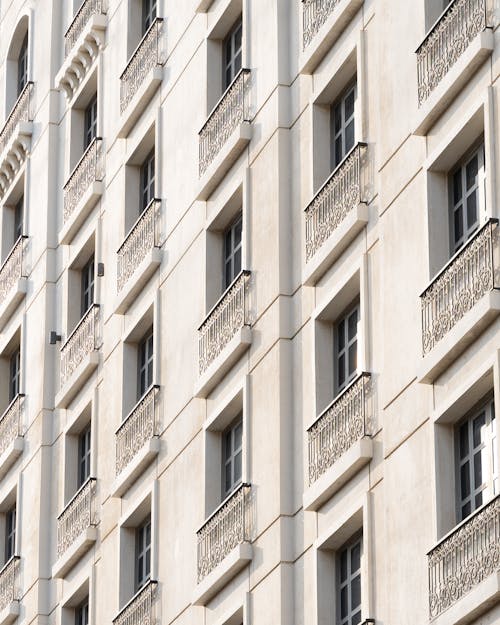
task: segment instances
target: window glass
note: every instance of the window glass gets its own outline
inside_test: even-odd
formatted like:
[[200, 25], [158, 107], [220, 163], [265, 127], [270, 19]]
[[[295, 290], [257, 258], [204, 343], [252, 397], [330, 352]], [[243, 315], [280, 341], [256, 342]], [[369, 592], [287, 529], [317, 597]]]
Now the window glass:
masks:
[[94, 256], [92, 256], [83, 268], [81, 274], [81, 317], [85, 314], [94, 303]]
[[97, 131], [97, 95], [95, 95], [85, 110], [84, 129], [84, 150], [88, 148], [88, 147], [96, 137]]
[[23, 90], [27, 83], [28, 71], [28, 34], [27, 32], [22, 43], [18, 59], [17, 89], [17, 95], [19, 96]]
[[138, 399], [140, 399], [153, 384], [153, 333], [151, 332], [139, 343], [138, 354], [138, 375], [139, 379], [138, 386]]
[[81, 487], [87, 480], [90, 476], [91, 443], [91, 428], [90, 425], [80, 434], [78, 441], [78, 487]]
[[346, 90], [342, 96], [332, 105], [331, 110], [331, 170], [337, 167], [354, 146], [355, 140], [355, 115], [356, 85], [354, 84]]
[[361, 621], [361, 564], [362, 536], [341, 549], [338, 559], [337, 572], [338, 570], [338, 586], [337, 590], [338, 604], [338, 617], [337, 621], [339, 625], [358, 625]]
[[357, 305], [352, 309], [337, 322], [335, 329], [335, 343], [334, 348], [335, 352], [336, 372], [335, 386], [336, 394], [340, 392], [356, 377], [357, 371], [357, 333], [359, 317], [359, 306]]
[[242, 267], [242, 216], [240, 212], [237, 218], [224, 233], [224, 247], [223, 270], [223, 292], [228, 288], [241, 271]]
[[16, 508], [15, 506], [5, 513], [5, 562], [7, 562], [11, 557], [15, 555], [15, 548], [16, 526]]
[[9, 365], [9, 402], [13, 400], [20, 392], [20, 350], [19, 348], [11, 355]]
[[142, 34], [144, 35], [148, 30], [156, 18], [157, 14], [157, 0], [143, 0], [142, 7]]
[[226, 497], [240, 485], [242, 478], [242, 436], [243, 430], [242, 417], [241, 413], [227, 430], [222, 434], [223, 468], [223, 478], [222, 499]]
[[89, 621], [89, 607], [88, 598], [86, 598], [82, 604], [76, 608], [75, 613], [75, 625], [88, 625]]
[[241, 16], [231, 29], [223, 43], [223, 85], [224, 91], [232, 83], [242, 66], [242, 21]]
[[23, 221], [24, 201], [24, 197], [22, 197], [17, 203], [14, 210], [14, 230], [13, 245], [23, 233]]
[[155, 170], [155, 162], [154, 149], [145, 160], [141, 168], [140, 178], [141, 190], [141, 199], [140, 212], [142, 213], [154, 198]]
[[150, 578], [151, 564], [151, 520], [149, 516], [148, 518], [136, 531], [136, 591], [140, 589]]

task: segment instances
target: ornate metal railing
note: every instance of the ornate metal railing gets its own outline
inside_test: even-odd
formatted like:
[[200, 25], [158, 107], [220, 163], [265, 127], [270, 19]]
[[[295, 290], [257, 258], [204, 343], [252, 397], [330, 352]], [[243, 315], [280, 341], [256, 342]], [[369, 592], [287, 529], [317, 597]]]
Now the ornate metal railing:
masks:
[[57, 522], [57, 554], [60, 558], [65, 552], [84, 531], [86, 529], [97, 524], [96, 491], [96, 484], [97, 482], [95, 478], [89, 478], [81, 487], [73, 497], [59, 516]]
[[89, 353], [98, 349], [99, 343], [99, 331], [100, 309], [99, 304], [93, 304], [84, 315], [81, 320], [61, 348], [61, 364], [60, 383], [62, 387]]
[[84, 0], [81, 5], [65, 34], [65, 56], [67, 57], [84, 29], [89, 20], [93, 15], [100, 14], [105, 14], [107, 10], [107, 4], [106, 0]]
[[102, 144], [102, 138], [95, 138], [90, 144], [71, 173], [64, 187], [64, 200], [63, 221], [66, 222], [70, 217], [81, 199], [91, 184], [96, 181], [102, 181], [104, 174], [104, 162]]
[[370, 417], [367, 404], [371, 386], [371, 375], [367, 373], [362, 373], [338, 396], [334, 400], [308, 429], [309, 475], [309, 485], [313, 483], [329, 468], [357, 441], [364, 436], [371, 434]]
[[0, 610], [3, 610], [7, 605], [13, 601], [18, 601], [20, 597], [20, 594], [18, 586], [19, 582], [19, 573], [20, 557], [15, 555], [8, 560], [0, 571]]
[[139, 217], [129, 232], [126, 238], [118, 250], [117, 287], [120, 292], [127, 281], [132, 275], [137, 267], [149, 251], [154, 247], [160, 247], [161, 223], [161, 199], [153, 199]]
[[367, 151], [367, 145], [363, 143], [358, 143], [332, 173], [305, 210], [306, 228], [306, 261], [309, 261], [346, 217], [351, 210], [361, 202], [365, 201], [362, 171]]
[[163, 18], [156, 18], [141, 40], [120, 77], [120, 112], [123, 113], [149, 72], [156, 66], [161, 66], [164, 62], [164, 52], [162, 44], [163, 34]]
[[113, 625], [155, 625], [156, 621], [154, 610], [157, 591], [157, 581], [150, 580], [141, 588], [112, 621]]
[[247, 297], [248, 286], [251, 273], [244, 269], [235, 279], [208, 314], [205, 320], [199, 328], [199, 374], [203, 374], [240, 328], [246, 325], [250, 325]]
[[22, 122], [28, 122], [32, 120], [32, 104], [31, 104], [34, 82], [28, 82], [19, 96], [10, 113], [0, 133], [0, 155], [2, 154], [9, 141], [13, 135], [18, 124]]
[[419, 106], [425, 101], [476, 36], [487, 27], [487, 13], [486, 0], [455, 0], [446, 9], [427, 35], [417, 50], [418, 98]]
[[135, 456], [145, 443], [154, 437], [159, 435], [158, 428], [159, 421], [158, 416], [158, 404], [159, 386], [154, 384], [137, 403], [120, 426], [116, 432], [116, 475], [119, 475]]
[[203, 127], [199, 133], [199, 174], [201, 177], [210, 164], [239, 124], [250, 121], [249, 101], [250, 79], [251, 73], [249, 69], [241, 69], [231, 84], [226, 90], [212, 111]]
[[23, 265], [24, 248], [27, 237], [23, 235], [18, 238], [18, 239], [7, 257], [0, 268], [0, 305], [13, 287], [20, 278], [26, 277]]
[[0, 455], [4, 452], [11, 443], [18, 437], [23, 436], [22, 412], [23, 410], [24, 394], [17, 394], [11, 402], [0, 418]]
[[452, 258], [421, 295], [422, 327], [422, 341], [423, 355], [427, 354], [464, 315], [488, 292], [498, 287], [498, 270], [500, 269], [498, 219], [490, 219]]
[[311, 42], [314, 37], [326, 21], [335, 8], [340, 2], [342, 0], [302, 0], [303, 26], [303, 48], [305, 49]]
[[197, 532], [198, 544], [198, 583], [211, 572], [233, 549], [244, 542], [250, 541], [250, 499], [251, 485], [243, 483], [222, 503]]
[[439, 544], [428, 553], [429, 593], [429, 609], [431, 618], [437, 616], [486, 578], [493, 573], [500, 570], [500, 496], [497, 495], [491, 502], [485, 505], [441, 540]]

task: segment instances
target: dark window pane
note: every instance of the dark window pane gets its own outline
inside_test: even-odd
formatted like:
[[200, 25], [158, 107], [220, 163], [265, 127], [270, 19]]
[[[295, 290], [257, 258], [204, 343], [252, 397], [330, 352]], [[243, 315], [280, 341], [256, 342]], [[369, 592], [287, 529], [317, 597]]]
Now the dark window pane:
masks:
[[232, 485], [231, 472], [231, 465], [230, 463], [226, 465], [225, 470], [225, 493], [228, 493], [230, 490]]
[[236, 426], [234, 435], [235, 441], [235, 449], [237, 449], [241, 447], [242, 443], [242, 424], [241, 422]]
[[453, 204], [455, 205], [461, 201], [462, 195], [462, 171], [458, 170], [453, 177]]
[[475, 509], [479, 508], [483, 503], [483, 493], [481, 490], [475, 497]]
[[468, 422], [463, 424], [460, 428], [459, 441], [460, 439], [460, 458], [463, 459], [468, 455], [469, 451], [469, 433]]
[[335, 124], [334, 122], [335, 134], [339, 132], [342, 126], [341, 104], [339, 102], [335, 107], [334, 112], [334, 116]]
[[477, 195], [474, 191], [467, 199], [467, 225], [468, 231], [475, 227], [478, 221], [477, 206]]
[[234, 277], [233, 279], [240, 273], [241, 269], [241, 248], [240, 248], [235, 252], [234, 257]]
[[462, 507], [462, 517], [460, 518], [464, 519], [469, 516], [471, 511], [471, 507], [470, 502], [468, 502], [463, 506]]
[[476, 154], [466, 166], [466, 189], [468, 190], [474, 186], [477, 182], [478, 166], [478, 158]]
[[455, 209], [454, 216], [454, 240], [455, 244], [461, 240], [463, 236], [463, 220], [462, 211], [463, 209], [461, 204]]
[[481, 452], [477, 452], [474, 456], [474, 487], [475, 489], [479, 488], [482, 484], [483, 480], [482, 475], [482, 469]]
[[353, 615], [351, 621], [351, 625], [358, 625], [361, 621], [361, 611], [359, 611]]
[[242, 474], [242, 452], [240, 451], [235, 455], [234, 462], [234, 482], [235, 484], [239, 482], [240, 482]]
[[348, 320], [348, 339], [349, 341], [353, 339], [356, 335], [357, 334], [357, 330], [358, 314], [356, 309], [349, 317]]
[[351, 551], [351, 572], [354, 572], [360, 569], [360, 565], [361, 546], [360, 543], [356, 543], [353, 547]]
[[468, 461], [463, 464], [460, 471], [461, 493], [461, 498], [462, 500], [466, 498], [470, 495], [470, 482], [469, 465]]
[[344, 385], [345, 379], [345, 355], [343, 355], [339, 358], [338, 363], [338, 387], [340, 388]]
[[339, 351], [342, 351], [345, 347], [345, 321], [343, 318], [338, 325], [337, 335], [338, 337], [338, 347]]
[[344, 156], [351, 150], [354, 145], [354, 120], [353, 120], [346, 126], [345, 133], [345, 145]]
[[351, 611], [358, 607], [361, 603], [361, 581], [359, 575], [353, 579], [351, 583]]
[[353, 88], [350, 93], [346, 96], [345, 103], [345, 118], [346, 120], [350, 118], [354, 113], [355, 94], [355, 90]]
[[347, 549], [346, 549], [342, 551], [340, 559], [340, 572], [341, 580], [342, 582], [346, 580], [347, 578], [347, 568], [348, 554]]
[[473, 424], [473, 447], [475, 448], [481, 444], [484, 440], [485, 417], [485, 413], [483, 412], [474, 419]]
[[348, 613], [348, 587], [346, 586], [341, 589], [340, 598], [340, 609], [341, 617], [342, 619], [346, 617]]
[[240, 70], [242, 65], [242, 56], [240, 51], [236, 56], [234, 62], [234, 74], [233, 79], [237, 74]]
[[356, 371], [357, 367], [357, 341], [350, 346], [348, 351], [349, 353], [349, 369], [348, 374], [350, 375], [354, 373]]

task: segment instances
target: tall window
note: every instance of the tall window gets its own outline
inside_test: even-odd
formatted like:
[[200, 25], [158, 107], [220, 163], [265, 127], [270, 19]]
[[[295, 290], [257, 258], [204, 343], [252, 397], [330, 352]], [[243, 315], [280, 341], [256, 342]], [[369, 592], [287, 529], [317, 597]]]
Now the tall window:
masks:
[[95, 138], [97, 134], [97, 93], [92, 99], [88, 105], [85, 110], [84, 117], [84, 149], [85, 151]]
[[222, 498], [226, 497], [241, 483], [242, 477], [242, 433], [243, 429], [242, 420], [242, 415], [240, 414], [227, 430], [222, 435], [222, 444], [223, 462], [222, 473], [223, 477]]
[[90, 476], [91, 445], [91, 428], [90, 425], [79, 435], [78, 442], [78, 488], [80, 488], [87, 480]]
[[136, 591], [140, 589], [150, 579], [151, 563], [151, 519], [149, 516], [146, 521], [136, 530], [136, 573], [135, 577], [136, 587]]
[[89, 621], [89, 602], [87, 597], [75, 610], [75, 625], [88, 625]]
[[336, 368], [336, 392], [338, 393], [344, 389], [355, 377], [357, 373], [357, 337], [359, 314], [359, 306], [357, 305], [338, 321], [335, 327], [335, 338], [334, 345]]
[[16, 526], [16, 506], [14, 505], [11, 509], [6, 512], [5, 517], [5, 562], [7, 562], [11, 557], [15, 555]]
[[23, 90], [27, 83], [28, 77], [28, 33], [26, 33], [22, 43], [18, 59], [17, 74], [17, 95], [19, 96]]
[[354, 145], [355, 137], [355, 115], [356, 83], [346, 90], [342, 96], [335, 102], [331, 108], [331, 120], [330, 124], [331, 130], [331, 168], [333, 169], [339, 165]]
[[492, 497], [498, 493], [498, 469], [496, 449], [496, 425], [493, 401], [489, 401], [486, 405], [465, 420], [458, 426], [456, 435], [458, 496], [458, 521], [463, 520]]
[[360, 536], [342, 548], [338, 557], [338, 562], [337, 567], [338, 573], [337, 596], [337, 621], [338, 625], [356, 625], [361, 623], [361, 563], [362, 537]]
[[157, 12], [157, 0], [143, 0], [142, 7], [142, 34], [144, 35], [150, 27], [156, 18]]
[[141, 168], [140, 173], [141, 197], [140, 212], [142, 213], [149, 204], [154, 198], [155, 174], [155, 161], [154, 148], [146, 158]]
[[242, 66], [242, 19], [240, 17], [231, 29], [223, 43], [223, 84], [224, 90], [232, 83]]
[[17, 203], [14, 209], [14, 239], [13, 243], [15, 243], [23, 233], [23, 217], [24, 201], [24, 197], [22, 197]]
[[138, 399], [140, 399], [153, 384], [153, 334], [152, 331], [139, 343], [138, 350]]
[[83, 268], [81, 274], [81, 315], [83, 316], [94, 302], [94, 256], [92, 256]]
[[227, 289], [241, 271], [242, 245], [242, 215], [240, 213], [236, 220], [228, 227], [224, 234], [223, 251], [223, 290]]
[[9, 402], [13, 400], [20, 392], [20, 350], [18, 347], [15, 352], [11, 355], [9, 365]]

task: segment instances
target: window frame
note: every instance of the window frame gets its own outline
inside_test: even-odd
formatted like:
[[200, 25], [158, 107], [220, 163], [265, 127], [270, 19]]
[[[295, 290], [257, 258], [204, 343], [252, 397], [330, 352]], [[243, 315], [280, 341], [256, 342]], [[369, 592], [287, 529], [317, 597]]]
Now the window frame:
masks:
[[[139, 342], [137, 348], [137, 400], [139, 401], [147, 393], [154, 383], [154, 332], [153, 328], [150, 328]], [[144, 372], [144, 384], [142, 381], [142, 375]]]
[[146, 157], [140, 167], [140, 208], [139, 215], [141, 215], [153, 200], [155, 197], [155, 148], [153, 148]]
[[[335, 562], [336, 598], [336, 619], [337, 625], [350, 625], [352, 618], [359, 614], [359, 623], [362, 623], [362, 599], [361, 595], [362, 581], [363, 531], [359, 531], [344, 544], [341, 546], [336, 554]], [[352, 610], [352, 587], [353, 581], [359, 577], [359, 604]], [[344, 588], [347, 588], [348, 602], [348, 608], [347, 615], [343, 617], [341, 613], [342, 592]], [[352, 551], [359, 545], [359, 566], [354, 572], [351, 570], [352, 560]], [[347, 580], [342, 580], [341, 561], [344, 553], [347, 553], [348, 560], [347, 573]]]
[[[224, 93], [232, 83], [242, 68], [243, 42], [243, 20], [241, 14], [233, 24], [224, 38], [222, 44], [222, 93]], [[239, 46], [237, 44], [237, 40], [238, 32], [240, 37]], [[228, 52], [228, 45], [229, 47], [229, 55]], [[228, 77], [228, 70], [229, 72], [229, 80]]]
[[17, 96], [18, 98], [26, 86], [28, 82], [28, 59], [29, 37], [29, 32], [27, 31], [24, 37], [22, 42], [17, 60], [17, 80], [16, 84], [17, 90]]
[[16, 538], [17, 506], [15, 502], [14, 504], [10, 509], [5, 512], [5, 530], [4, 553], [4, 563], [8, 562], [16, 553]]
[[[240, 412], [226, 429], [221, 433], [221, 501], [223, 501], [233, 493], [243, 482], [243, 450], [244, 446], [243, 439], [243, 411]], [[240, 475], [238, 479], [235, 479], [235, 464], [238, 454], [240, 458]], [[230, 470], [230, 486], [227, 488], [226, 475], [226, 469], [229, 463]], [[240, 439], [239, 446], [235, 445], [236, 435], [238, 428], [240, 429]], [[228, 434], [230, 438], [230, 446], [227, 445], [227, 438]]]
[[157, 0], [142, 0], [142, 11], [141, 22], [142, 36], [144, 36], [151, 26], [155, 20], [157, 16]]
[[[358, 93], [357, 86], [357, 75], [330, 106], [330, 169], [332, 171], [338, 167], [356, 144], [356, 106]], [[351, 115], [346, 120], [346, 101], [352, 93], [353, 95], [353, 103]], [[353, 129], [352, 144], [347, 148], [346, 139], [346, 131], [351, 122]], [[341, 156], [337, 161], [336, 148], [336, 142], [339, 137], [341, 140]], [[336, 130], [337, 110], [340, 109], [340, 127], [338, 131]]]
[[75, 609], [75, 620], [74, 618], [75, 625], [89, 625], [89, 597], [87, 596]]
[[[243, 215], [241, 209], [235, 218], [226, 228], [223, 233], [222, 239], [222, 294], [226, 291], [241, 271], [243, 267], [242, 263], [243, 245]], [[235, 260], [239, 252], [239, 269], [237, 272]], [[228, 236], [230, 239], [230, 250], [228, 255], [227, 251], [227, 244]], [[236, 234], [238, 230], [239, 225], [239, 241], [236, 240]], [[230, 279], [228, 279], [227, 269], [229, 264], [229, 273]]]
[[20, 388], [21, 360], [21, 355], [20, 346], [18, 346], [12, 353], [9, 357], [9, 394], [8, 392], [9, 403], [13, 401], [17, 396], [20, 392]]
[[96, 92], [87, 105], [84, 110], [84, 143], [83, 147], [85, 152], [97, 136], [97, 125], [98, 107], [97, 94]]
[[[135, 530], [135, 558], [134, 587], [136, 593], [146, 585], [151, 578], [152, 537], [152, 528], [151, 513], [146, 518]], [[148, 563], [148, 556], [149, 558], [149, 566]]]
[[95, 302], [95, 256], [93, 253], [82, 268], [80, 274], [81, 298], [80, 311], [81, 319], [83, 317]]
[[[333, 328], [334, 335], [333, 339], [334, 351], [333, 349], [334, 363], [334, 382], [333, 386], [334, 390], [334, 397], [340, 394], [356, 377], [359, 371], [359, 350], [360, 318], [360, 302], [357, 300], [352, 304], [335, 320]], [[353, 344], [356, 344], [356, 365], [354, 370], [350, 374], [349, 352]], [[356, 332], [353, 338], [349, 340], [349, 320], [355, 312], [356, 314]], [[341, 350], [339, 343], [339, 331], [341, 324], [344, 324], [344, 346]], [[340, 361], [344, 356], [344, 379], [342, 384], [339, 383]]]
[[77, 452], [78, 456], [77, 477], [77, 490], [80, 489], [91, 476], [91, 457], [92, 451], [91, 428], [90, 422], [80, 433], [78, 436], [78, 443]]

